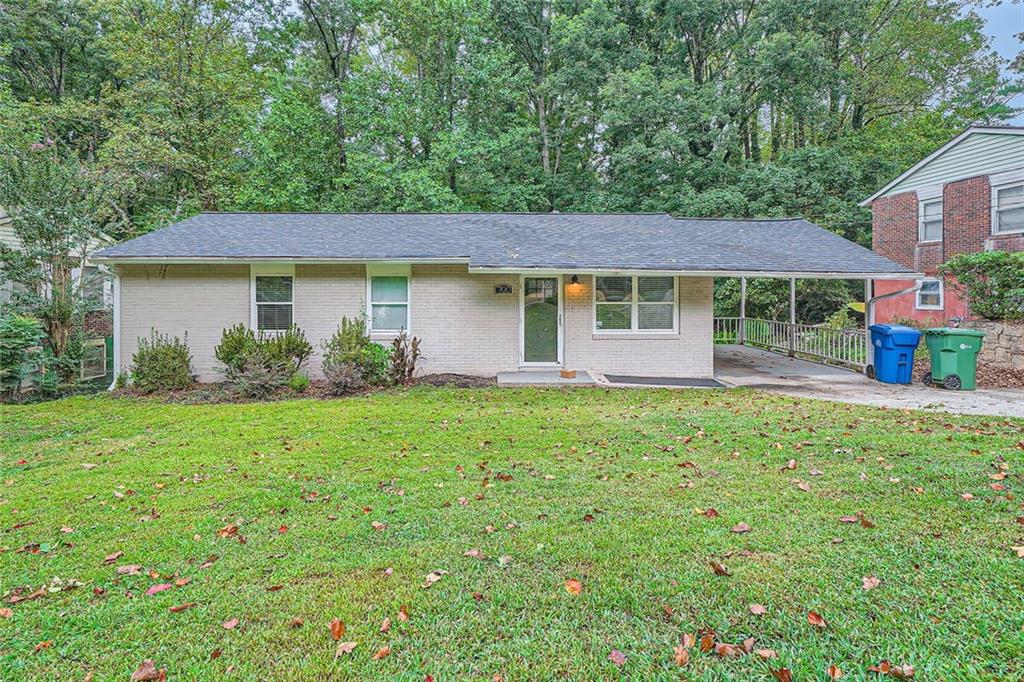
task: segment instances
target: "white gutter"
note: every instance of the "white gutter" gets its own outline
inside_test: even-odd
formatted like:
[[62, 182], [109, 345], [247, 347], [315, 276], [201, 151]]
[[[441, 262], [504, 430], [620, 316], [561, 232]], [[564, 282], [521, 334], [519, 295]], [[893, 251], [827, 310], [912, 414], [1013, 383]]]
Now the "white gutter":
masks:
[[918, 292], [922, 285], [922, 281], [916, 281], [913, 287], [876, 296], [871, 297], [865, 304], [865, 320], [873, 319], [870, 309], [877, 301]]
[[515, 268], [470, 266], [469, 272], [475, 274], [528, 274], [533, 275], [578, 274], [582, 275], [593, 274], [634, 274], [667, 275], [685, 277], [720, 277], [825, 279], [845, 279], [912, 280], [924, 277], [924, 273], [912, 272], [850, 272], [776, 271], [724, 270], [696, 270], [632, 269], [593, 268], [579, 269], [570, 268], [526, 267]]

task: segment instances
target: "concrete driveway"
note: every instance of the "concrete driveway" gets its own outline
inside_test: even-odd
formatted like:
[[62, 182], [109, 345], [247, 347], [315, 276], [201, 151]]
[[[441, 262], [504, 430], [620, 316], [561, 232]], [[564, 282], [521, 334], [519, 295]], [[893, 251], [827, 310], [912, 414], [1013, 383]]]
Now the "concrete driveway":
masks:
[[715, 378], [728, 385], [750, 387], [787, 395], [893, 408], [920, 409], [962, 414], [1024, 417], [1024, 390], [1008, 389], [985, 389], [957, 392], [928, 387], [918, 383], [911, 385], [892, 385], [870, 380], [860, 373], [801, 360], [747, 346], [719, 345], [715, 347]]

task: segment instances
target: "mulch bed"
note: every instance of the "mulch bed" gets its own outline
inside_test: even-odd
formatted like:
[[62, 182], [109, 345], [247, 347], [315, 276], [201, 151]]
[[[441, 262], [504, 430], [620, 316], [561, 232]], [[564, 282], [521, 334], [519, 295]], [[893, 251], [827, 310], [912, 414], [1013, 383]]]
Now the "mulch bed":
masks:
[[[219, 404], [269, 402], [301, 398], [326, 400], [341, 397], [332, 395], [324, 381], [313, 381], [302, 393], [283, 387], [266, 399], [258, 400], [243, 397], [237, 394], [225, 383], [199, 383], [188, 389], [164, 392], [146, 393], [130, 388], [120, 389], [113, 392], [114, 396], [151, 399], [168, 403], [191, 404]], [[454, 374], [433, 374], [419, 377], [415, 380], [413, 385], [424, 385], [463, 388], [484, 388], [496, 385], [496, 379], [492, 377], [482, 377]], [[385, 389], [376, 387], [371, 387], [344, 397], [369, 394]]]
[[[977, 367], [976, 378], [978, 388], [999, 388], [1024, 389], [1024, 370], [1016, 370], [979, 361]], [[915, 383], [922, 381], [925, 374], [931, 371], [930, 359], [918, 357], [915, 360], [913, 376]]]

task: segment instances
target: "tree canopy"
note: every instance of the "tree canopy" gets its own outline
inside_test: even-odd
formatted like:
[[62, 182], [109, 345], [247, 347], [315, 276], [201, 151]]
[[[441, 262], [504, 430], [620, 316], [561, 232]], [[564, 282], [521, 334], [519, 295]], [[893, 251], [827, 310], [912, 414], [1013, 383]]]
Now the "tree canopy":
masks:
[[334, 211], [662, 211], [695, 216], [804, 216], [862, 243], [869, 239], [870, 217], [855, 202], [969, 124], [1002, 121], [1016, 113], [1007, 104], [1021, 81], [999, 76], [1005, 62], [994, 54], [967, 0], [437, 0], [0, 0], [0, 145], [10, 151], [52, 140], [76, 154], [103, 186], [98, 211], [105, 234], [129, 237], [201, 210]]

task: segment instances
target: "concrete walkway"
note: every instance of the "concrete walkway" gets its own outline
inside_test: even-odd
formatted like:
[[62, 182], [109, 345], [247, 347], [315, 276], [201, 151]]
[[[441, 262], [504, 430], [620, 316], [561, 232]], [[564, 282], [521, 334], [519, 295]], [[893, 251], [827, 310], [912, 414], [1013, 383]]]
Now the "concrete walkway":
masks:
[[1008, 389], [985, 389], [957, 392], [928, 387], [918, 383], [910, 385], [892, 385], [870, 380], [860, 373], [810, 362], [746, 346], [718, 345], [715, 349], [715, 375], [717, 380], [730, 385], [754, 388], [787, 395], [901, 409], [921, 409], [963, 414], [1024, 417], [1024, 390]]

